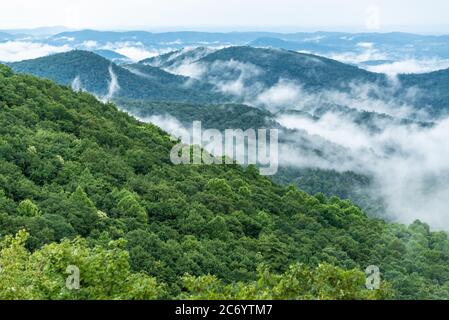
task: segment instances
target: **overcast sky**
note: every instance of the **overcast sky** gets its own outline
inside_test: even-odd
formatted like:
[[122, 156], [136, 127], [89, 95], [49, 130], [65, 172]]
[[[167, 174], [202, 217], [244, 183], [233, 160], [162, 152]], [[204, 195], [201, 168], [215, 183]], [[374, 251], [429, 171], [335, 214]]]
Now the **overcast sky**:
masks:
[[0, 29], [29, 28], [60, 25], [75, 28], [120, 29], [172, 29], [181, 28], [218, 30], [271, 29], [293, 31], [326, 29], [345, 30], [350, 29], [380, 31], [396, 31], [449, 32], [449, 0], [433, 0], [429, 1], [419, 0], [120, 0], [14, 0], [1, 2], [0, 9]]

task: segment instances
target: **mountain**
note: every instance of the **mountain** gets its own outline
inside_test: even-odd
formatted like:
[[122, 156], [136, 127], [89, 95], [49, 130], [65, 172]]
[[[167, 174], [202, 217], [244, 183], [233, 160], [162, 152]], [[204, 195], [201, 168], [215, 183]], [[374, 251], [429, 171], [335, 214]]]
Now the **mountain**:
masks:
[[[1, 234], [0, 261], [5, 279], [0, 284], [1, 299], [172, 299], [181, 298], [262, 299], [376, 299], [383, 298], [406, 299], [447, 299], [449, 280], [449, 242], [447, 233], [430, 231], [427, 225], [418, 221], [408, 226], [371, 219], [348, 201], [318, 195], [313, 197], [294, 187], [282, 187], [259, 175], [254, 167], [212, 165], [192, 166], [171, 164], [169, 154], [176, 142], [156, 127], [142, 123], [120, 111], [112, 104], [103, 104], [87, 93], [78, 93], [50, 81], [13, 73], [11, 69], [0, 65], [0, 218]], [[74, 264], [80, 267], [85, 278], [79, 291], [65, 290], [66, 266]], [[366, 291], [364, 269], [372, 264], [381, 267], [383, 284], [380, 290]], [[9, 286], [18, 284], [23, 290], [6, 290]], [[105, 272], [99, 265], [114, 272]]]
[[[108, 96], [111, 82], [110, 65], [112, 73], [118, 78], [120, 90], [115, 93], [115, 97], [145, 100], [182, 102], [206, 104], [221, 102], [249, 103], [260, 104], [268, 108], [273, 108], [271, 98], [274, 94], [270, 89], [283, 89], [285, 83], [305, 91], [307, 95], [320, 94], [321, 98], [326, 97], [322, 92], [338, 92], [347, 94], [356, 89], [370, 86], [368, 96], [388, 103], [393, 96], [397, 105], [409, 104], [420, 110], [425, 110], [435, 117], [448, 113], [448, 105], [444, 102], [447, 97], [444, 81], [445, 71], [421, 75], [402, 75], [398, 77], [400, 86], [396, 86], [386, 75], [374, 73], [346, 64], [319, 56], [278, 49], [243, 47], [230, 47], [219, 50], [212, 50], [201, 47], [196, 49], [190, 49], [173, 52], [132, 65], [125, 66], [113, 64], [97, 55], [87, 53], [79, 50], [28, 61], [10, 64], [16, 71], [29, 73], [48, 78], [67, 85], [73, 84], [102, 97]], [[111, 51], [99, 51], [110, 59], [120, 58]], [[331, 103], [332, 96], [319, 103]], [[244, 90], [252, 96], [242, 96]], [[414, 96], [409, 93], [417, 91]], [[158, 66], [159, 70], [152, 69]]]
[[0, 32], [0, 41], [6, 41], [13, 40], [18, 36], [14, 35], [4, 32]]
[[112, 98], [117, 97], [131, 99], [142, 99], [154, 101], [203, 102], [218, 101], [224, 97], [218, 93], [204, 92], [193, 87], [189, 87], [186, 83], [189, 79], [167, 73], [161, 70], [152, 69], [152, 76], [143, 76], [117, 65], [102, 57], [91, 52], [76, 50], [66, 53], [58, 54], [36, 59], [9, 64], [13, 69], [18, 72], [31, 74], [53, 80], [61, 84], [74, 86], [95, 94], [100, 97]]
[[382, 33], [352, 33], [330, 32], [315, 32], [313, 33], [302, 33], [277, 35], [273, 37], [263, 37], [253, 40], [252, 45], [263, 46], [268, 46], [276, 48], [300, 48], [294, 50], [309, 50], [316, 54], [327, 55], [338, 53], [379, 53], [395, 60], [400, 60], [412, 56], [417, 59], [426, 58], [437, 56], [445, 59], [449, 57], [449, 46], [447, 43], [447, 35], [436, 36], [432, 35], [422, 35], [398, 32]]
[[333, 48], [332, 46], [328, 46], [306, 41], [302, 42], [294, 41], [290, 41], [282, 39], [276, 38], [264, 37], [266, 38], [259, 38], [251, 42], [249, 46], [256, 47], [269, 48], [290, 50], [295, 51], [308, 51], [316, 53], [325, 53], [330, 52]]
[[66, 45], [80, 49], [95, 49], [133, 47], [149, 51], [156, 51], [178, 50], [189, 47], [204, 47], [221, 48], [227, 46], [242, 46], [249, 45], [257, 47], [268, 47], [282, 49], [306, 51], [311, 53], [328, 57], [334, 57], [359, 65], [361, 57], [365, 57], [369, 60], [390, 60], [398, 62], [410, 59], [424, 60], [433, 59], [449, 59], [449, 53], [448, 36], [435, 36], [393, 32], [389, 33], [359, 33], [325, 32], [280, 33], [270, 32], [232, 32], [226, 33], [214, 32], [172, 32], [154, 33], [143, 31], [136, 31], [116, 32], [89, 30], [80, 30], [59, 33], [52, 36], [39, 39], [44, 43], [57, 46]]
[[154, 57], [142, 60], [138, 64], [148, 65], [165, 69], [170, 69], [184, 64], [188, 64], [197, 61], [202, 58], [215, 51], [215, 50], [209, 48], [201, 47], [196, 48], [190, 48], [174, 51]]
[[[413, 120], [417, 116], [412, 113], [424, 111], [431, 117], [439, 117], [449, 112], [449, 106], [444, 102], [448, 100], [446, 84], [449, 70], [420, 74], [397, 75], [397, 82], [387, 75], [368, 71], [351, 64], [347, 64], [320, 56], [281, 49], [241, 46], [209, 51], [203, 48], [177, 51], [142, 61], [138, 64], [158, 66], [169, 72], [194, 77], [202, 82], [209, 83], [225, 94], [234, 96], [234, 102], [254, 105], [272, 110], [277, 107], [272, 97], [278, 100], [284, 100], [282, 108], [291, 109], [298, 103], [313, 101], [314, 108], [324, 105], [339, 104], [353, 109], [358, 108], [373, 112], [390, 113], [395, 116], [395, 108], [404, 105], [412, 106], [409, 117]], [[375, 100], [390, 107], [381, 110], [365, 109], [365, 104]], [[298, 98], [305, 95], [304, 102]]]
[[196, 32], [190, 31], [155, 33], [143, 31], [133, 31], [117, 32], [88, 30], [80, 30], [82, 31], [65, 32], [57, 34], [47, 40], [50, 42], [60, 42], [68, 38], [73, 39], [72, 42], [77, 43], [81, 43], [87, 41], [95, 41], [100, 44], [119, 42], [139, 42], [147, 46], [181, 48], [192, 45], [199, 46], [209, 44], [221, 44], [225, 43], [237, 45], [246, 44], [258, 38], [266, 36], [275, 35], [274, 33], [264, 32], [232, 32], [228, 33], [210, 32]]
[[92, 52], [115, 63], [117, 64], [121, 64], [130, 63], [130, 59], [127, 57], [114, 51], [102, 49], [103, 50], [93, 50]]
[[447, 115], [449, 108], [447, 101], [449, 101], [449, 69], [442, 70], [423, 74], [409, 74], [399, 75], [398, 78], [400, 82], [404, 87], [415, 89], [418, 91], [414, 94], [414, 98], [420, 106], [426, 107], [429, 112], [438, 115]]
[[[352, 81], [369, 82], [382, 82], [386, 81], [385, 76], [366, 71], [354, 66], [349, 65], [333, 60], [313, 55], [284, 50], [247, 47], [230, 47], [212, 53], [197, 62], [210, 65], [228, 61], [237, 61], [261, 69], [261, 73], [250, 80], [254, 82], [259, 82], [269, 87], [273, 86], [278, 83], [280, 79], [297, 81], [303, 85], [306, 89], [317, 90], [324, 89], [341, 88], [342, 84], [346, 84]], [[208, 69], [207, 75], [211, 77], [220, 77], [219, 70], [215, 74], [213, 69]]]

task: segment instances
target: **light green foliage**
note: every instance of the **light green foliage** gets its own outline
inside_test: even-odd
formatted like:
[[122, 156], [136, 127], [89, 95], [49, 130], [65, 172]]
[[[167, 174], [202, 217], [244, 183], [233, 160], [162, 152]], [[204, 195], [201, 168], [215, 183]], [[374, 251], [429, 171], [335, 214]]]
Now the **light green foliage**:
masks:
[[39, 209], [36, 204], [35, 204], [30, 200], [28, 199], [21, 202], [20, 203], [17, 209], [17, 210], [19, 214], [20, 215], [28, 217], [37, 217], [41, 215]]
[[148, 217], [146, 212], [144, 208], [140, 205], [138, 196], [135, 194], [127, 190], [119, 191], [112, 192], [117, 202], [116, 210], [119, 216], [123, 217], [136, 218], [139, 222], [144, 223], [148, 222]]
[[183, 278], [186, 291], [181, 298], [197, 300], [232, 300], [236, 299], [247, 300], [360, 300], [387, 299], [391, 294], [386, 284], [378, 290], [369, 290], [365, 288], [365, 275], [357, 270], [345, 270], [326, 264], [320, 264], [317, 268], [313, 269], [304, 265], [294, 264], [282, 275], [273, 274], [265, 267], [259, 267], [258, 280], [250, 283], [237, 283], [226, 285], [214, 276], [203, 276], [199, 277], [187, 276]]
[[[90, 249], [85, 240], [78, 238], [72, 241], [65, 240], [61, 243], [52, 243], [32, 253], [25, 248], [25, 243], [29, 235], [25, 231], [21, 231], [15, 236], [9, 236], [4, 239], [0, 248], [0, 264], [2, 268], [0, 274], [0, 299], [49, 299], [53, 300], [68, 299], [154, 299], [163, 297], [165, 293], [164, 288], [157, 283], [155, 279], [144, 274], [131, 273], [128, 254], [123, 248], [123, 241], [110, 242], [106, 248], [97, 246]], [[78, 290], [66, 287], [66, 280], [71, 275], [67, 271], [67, 266], [76, 266], [80, 272], [80, 285]]]

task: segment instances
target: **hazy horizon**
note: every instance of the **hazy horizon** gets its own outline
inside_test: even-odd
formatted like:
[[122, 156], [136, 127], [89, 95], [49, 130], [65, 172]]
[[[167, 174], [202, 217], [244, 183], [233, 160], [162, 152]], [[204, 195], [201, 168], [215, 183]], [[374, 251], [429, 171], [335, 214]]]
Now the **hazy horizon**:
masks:
[[[364, 32], [388, 32], [392, 31], [431, 34], [449, 33], [449, 2], [441, 0], [433, 1], [431, 6], [416, 0], [409, 1], [399, 0], [390, 1], [382, 0], [346, 0], [338, 2], [327, 0], [318, 0], [313, 3], [305, 1], [280, 0], [276, 2], [265, 0], [250, 0], [243, 2], [235, 0], [219, 3], [209, 0], [193, 0], [178, 2], [171, 0], [146, 2], [131, 0], [126, 2], [98, 0], [94, 2], [85, 0], [79, 1], [75, 4], [70, 1], [43, 0], [38, 2], [27, 0], [20, 0], [3, 4], [0, 13], [0, 30], [31, 29], [47, 26], [65, 26], [70, 29], [123, 30], [138, 30], [158, 32], [181, 30], [225, 32], [238, 31], [306, 32], [321, 31]], [[434, 12], [440, 12], [436, 17]]]
[[443, 29], [438, 31], [432, 26], [428, 26], [417, 31], [411, 27], [404, 27], [398, 28], [385, 26], [382, 30], [367, 30], [362, 28], [352, 27], [325, 26], [319, 27], [272, 26], [267, 27], [261, 26], [215, 26], [211, 27], [205, 26], [170, 26], [148, 27], [143, 26], [105, 27], [94, 28], [90, 27], [72, 28], [64, 26], [48, 26], [44, 25], [31, 28], [0, 28], [0, 32], [15, 34], [22, 33], [32, 35], [53, 35], [64, 32], [70, 32], [90, 30], [102, 32], [142, 32], [159, 33], [182, 32], [220, 33], [243, 33], [260, 32], [286, 34], [305, 33], [318, 33], [322, 32], [337, 33], [351, 33], [356, 34], [365, 33], [376, 34], [399, 33], [405, 33], [428, 36], [434, 36], [449, 35], [449, 25]]

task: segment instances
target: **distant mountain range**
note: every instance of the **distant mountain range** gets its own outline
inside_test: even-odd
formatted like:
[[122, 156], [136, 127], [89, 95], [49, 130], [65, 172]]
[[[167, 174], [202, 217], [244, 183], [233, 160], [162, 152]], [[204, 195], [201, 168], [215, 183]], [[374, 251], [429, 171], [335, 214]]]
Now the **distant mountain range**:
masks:
[[[262, 83], [266, 86], [273, 86], [282, 79], [297, 81], [301, 83], [305, 88], [315, 90], [326, 88], [327, 89], [341, 87], [342, 84], [354, 81], [379, 82], [385, 81], [385, 76], [369, 72], [356, 67], [333, 60], [313, 55], [284, 50], [264, 49], [246, 46], [242, 47], [231, 47], [216, 51], [199, 60], [198, 62], [212, 65], [218, 62], [231, 61], [237, 61], [257, 67], [262, 71], [251, 80]], [[207, 75], [210, 77], [222, 77], [219, 70], [214, 74], [214, 68], [207, 68]]]
[[[125, 31], [121, 32], [88, 30], [71, 31], [61, 27], [52, 27], [27, 30], [0, 30], [0, 43], [4, 51], [0, 47], [0, 61], [19, 61], [14, 59], [14, 50], [19, 50], [17, 57], [33, 58], [49, 54], [77, 50], [91, 51], [119, 65], [133, 63], [143, 59], [143, 64], [161, 68], [176, 74], [186, 75], [184, 70], [177, 70], [188, 62], [197, 61], [216, 51], [220, 55], [224, 54], [221, 49], [229, 47], [249, 47], [265, 49], [280, 49], [321, 56], [335, 60], [370, 71], [396, 75], [402, 73], [422, 73], [449, 68], [449, 36], [421, 35], [395, 32], [389, 33], [306, 32], [290, 33], [266, 32], [196, 32], [192, 31], [156, 33], [144, 31]], [[446, 98], [442, 90], [435, 100], [433, 93], [431, 99], [422, 99], [421, 104], [430, 104], [438, 109], [446, 109], [447, 107], [438, 102]], [[8, 43], [16, 40], [20, 44]], [[405, 82], [413, 83], [413, 79]]]
[[24, 39], [54, 46], [60, 46], [67, 45], [74, 49], [101, 50], [112, 50], [116, 48], [125, 46], [136, 47], [146, 51], [160, 50], [165, 52], [173, 50], [178, 50], [188, 47], [207, 47], [222, 48], [226, 46], [244, 46], [249, 45], [254, 47], [273, 48], [306, 52], [331, 57], [337, 57], [343, 54], [345, 60], [361, 63], [363, 58], [367, 61], [399, 61], [404, 58], [413, 59], [449, 59], [449, 36], [420, 35], [400, 32], [380, 33], [313, 32], [284, 33], [270, 32], [231, 32], [227, 33], [213, 32], [198, 32], [190, 31], [155, 33], [144, 31], [128, 31], [120, 32], [89, 30], [72, 31], [62, 27], [15, 30], [0, 30], [0, 41], [5, 41], [17, 39]]
[[155, 33], [140, 31], [116, 32], [88, 30], [63, 32], [49, 37], [48, 42], [62, 42], [67, 39], [79, 43], [86, 41], [96, 41], [100, 43], [123, 41], [138, 41], [146, 45], [170, 45], [181, 47], [189, 45], [214, 44], [243, 45], [260, 45], [288, 49], [284, 46], [295, 46], [296, 50], [311, 48], [320, 49], [332, 48], [339, 51], [347, 50], [361, 43], [371, 43], [385, 47], [395, 47], [408, 46], [415, 45], [419, 47], [429, 46], [430, 50], [437, 49], [447, 52], [449, 36], [420, 35], [396, 32], [388, 33], [355, 33], [331, 32], [293, 33], [289, 34], [269, 32], [232, 32], [228, 33], [210, 32], [177, 32]]
[[139, 62], [140, 64], [149, 65], [156, 67], [167, 69], [170, 69], [178, 67], [181, 65], [190, 63], [198, 61], [200, 59], [205, 57], [215, 51], [214, 49], [203, 47], [199, 47], [195, 48], [191, 48], [178, 50], [157, 56], [146, 59]]
[[[352, 91], [367, 98], [380, 100], [385, 103], [394, 98], [398, 105], [410, 105], [417, 110], [423, 110], [434, 116], [439, 116], [448, 112], [449, 108], [446, 102], [449, 98], [449, 69], [425, 74], [398, 75], [396, 82], [386, 75], [367, 71], [358, 67], [319, 56], [280, 49], [269, 49], [240, 46], [213, 50], [201, 47], [195, 49], [179, 50], [133, 64], [127, 63], [125, 56], [104, 50], [94, 53], [80, 50], [9, 64], [15, 71], [32, 74], [51, 79], [61, 84], [75, 86], [100, 96], [106, 96], [111, 93], [114, 97], [128, 99], [154, 101], [182, 102], [206, 104], [221, 102], [259, 104], [273, 111], [273, 97], [283, 99], [292, 94], [288, 89], [298, 90], [293, 98], [306, 100], [307, 96], [315, 95], [314, 104], [332, 103], [373, 112], [361, 102], [356, 101], [356, 106], [345, 100], [352, 99]], [[283, 109], [291, 109], [297, 107], [297, 102], [284, 101]], [[111, 91], [111, 78], [112, 74], [116, 78], [118, 87]], [[333, 101], [335, 93], [341, 94], [337, 98], [344, 101]], [[345, 95], [346, 99], [341, 99], [341, 95]]]
[[89, 30], [62, 32], [47, 38], [46, 42], [55, 45], [68, 44], [77, 47], [82, 46], [87, 42], [95, 42], [99, 47], [119, 43], [127, 43], [150, 49], [170, 48], [175, 49], [204, 46], [212, 47], [235, 46], [249, 45], [259, 47], [266, 47], [299, 51], [308, 51], [316, 54], [329, 56], [335, 54], [352, 52], [356, 53], [363, 53], [370, 49], [373, 56], [377, 56], [375, 60], [399, 59], [405, 56], [417, 58], [429, 57], [449, 58], [449, 36], [445, 35], [441, 36], [423, 35], [396, 32], [388, 33], [355, 33], [331, 32], [293, 33], [289, 34], [269, 32], [232, 32], [228, 33], [192, 32], [177, 32], [155, 33], [142, 31], [112, 32]]
[[100, 56], [113, 62], [117, 64], [122, 64], [131, 63], [130, 59], [124, 55], [123, 55], [111, 50], [101, 49], [99, 50], [93, 50], [92, 52]]
[[18, 35], [8, 34], [10, 33], [2, 32], [0, 30], [0, 42], [3, 41], [7, 41], [14, 40], [18, 38]]
[[[224, 100], [223, 94], [213, 92], [210, 85], [205, 85], [196, 87], [193, 81], [190, 86], [186, 84], [189, 79], [168, 73], [162, 70], [148, 66], [136, 65], [120, 66], [94, 53], [85, 51], [76, 50], [66, 53], [58, 54], [36, 59], [9, 64], [16, 72], [26, 73], [53, 80], [61, 84], [70, 86], [90, 92], [100, 97], [107, 97], [111, 99], [115, 97], [156, 101], [171, 101], [205, 103]], [[204, 86], [208, 89], [204, 92]]]

